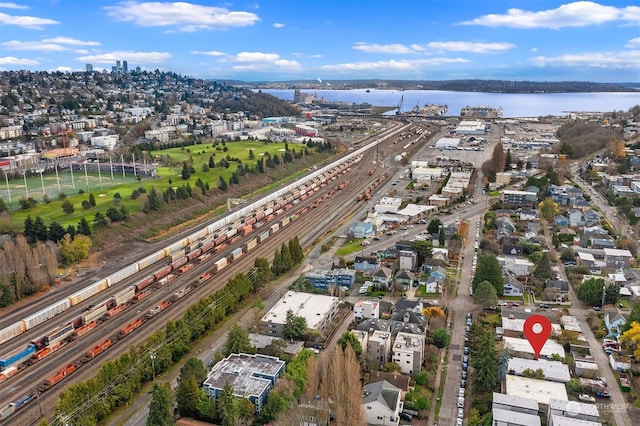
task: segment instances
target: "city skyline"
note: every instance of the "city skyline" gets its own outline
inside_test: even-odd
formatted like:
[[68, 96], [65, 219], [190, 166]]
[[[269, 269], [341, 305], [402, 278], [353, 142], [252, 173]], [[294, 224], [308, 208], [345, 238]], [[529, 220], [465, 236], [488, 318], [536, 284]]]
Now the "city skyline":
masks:
[[111, 70], [117, 61], [127, 61], [130, 69], [171, 71], [194, 77], [254, 81], [368, 79], [433, 80], [482, 79], [552, 81], [640, 82], [640, 7], [624, 1], [513, 1], [507, 2], [459, 1], [445, 10], [440, 3], [420, 1], [318, 1], [296, 2], [289, 0], [237, 3], [123, 1], [38, 0], [31, 2], [0, 2], [0, 70], [65, 71], [84, 71], [89, 63], [94, 71]]

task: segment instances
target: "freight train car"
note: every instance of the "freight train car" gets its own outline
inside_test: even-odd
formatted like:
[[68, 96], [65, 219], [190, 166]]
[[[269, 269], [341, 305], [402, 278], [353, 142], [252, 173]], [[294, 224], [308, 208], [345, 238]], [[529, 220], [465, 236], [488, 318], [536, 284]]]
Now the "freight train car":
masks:
[[162, 249], [136, 262], [140, 271], [148, 267], [156, 264], [166, 257], [166, 253], [164, 249]]
[[69, 299], [65, 298], [25, 318], [24, 321], [25, 330], [29, 330], [44, 322], [53, 317], [65, 311], [70, 308], [71, 304]]
[[108, 282], [106, 278], [101, 280], [97, 281], [86, 287], [68, 296], [69, 301], [71, 306], [75, 306], [79, 304], [93, 296], [107, 289], [108, 287]]
[[72, 323], [60, 326], [44, 335], [44, 345], [47, 346], [51, 345], [57, 342], [60, 342], [66, 339], [72, 335], [74, 331], [74, 327]]
[[140, 269], [138, 263], [133, 264], [129, 265], [110, 275], [106, 279], [109, 287], [116, 284], [137, 273]]
[[18, 368], [15, 366], [11, 366], [0, 372], [0, 383], [10, 378], [16, 374], [18, 373]]
[[15, 403], [10, 403], [0, 409], [0, 420], [3, 420], [9, 418], [15, 411]]
[[227, 258], [222, 258], [214, 262], [213, 271], [214, 272], [218, 272], [225, 268], [227, 266], [228, 262], [227, 263]]
[[243, 249], [240, 247], [235, 249], [230, 253], [229, 260], [230, 261], [234, 261], [241, 257], [243, 254]]
[[135, 284], [136, 290], [136, 292], [141, 292], [142, 290], [150, 285], [155, 282], [155, 278], [154, 275], [150, 275]]
[[4, 343], [21, 334], [25, 331], [25, 326], [24, 321], [21, 320], [4, 328], [4, 329], [0, 330], [0, 344]]
[[20, 348], [13, 351], [4, 357], [0, 359], [0, 368], [4, 369], [9, 367], [13, 365], [17, 365], [30, 358], [34, 354], [36, 350], [36, 346], [32, 344], [28, 344], [26, 347]]
[[80, 317], [83, 324], [86, 324], [92, 321], [97, 320], [101, 318], [105, 315], [108, 308], [107, 305], [108, 302], [103, 302], [103, 303], [95, 306], [85, 311]]

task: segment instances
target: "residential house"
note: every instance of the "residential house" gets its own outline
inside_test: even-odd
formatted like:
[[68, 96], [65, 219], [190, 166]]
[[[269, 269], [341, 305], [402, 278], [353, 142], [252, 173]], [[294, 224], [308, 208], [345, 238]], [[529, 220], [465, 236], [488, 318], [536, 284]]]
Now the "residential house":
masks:
[[370, 383], [364, 386], [362, 400], [363, 410], [365, 414], [365, 422], [369, 425], [398, 425], [403, 406], [401, 395], [402, 390], [384, 380], [378, 382]]
[[503, 205], [507, 206], [520, 207], [524, 206], [528, 207], [532, 207], [536, 204], [537, 200], [537, 193], [524, 191], [510, 190], [502, 190], [500, 194], [500, 200]]
[[392, 273], [391, 269], [384, 267], [380, 267], [377, 271], [373, 273], [372, 277], [372, 281], [380, 287], [388, 290], [389, 289], [392, 277]]
[[432, 250], [432, 261], [435, 262], [440, 262], [437, 264], [444, 266], [448, 266], [449, 262], [448, 257], [448, 251], [449, 250], [435, 247]]
[[429, 276], [425, 282], [424, 283], [425, 287], [425, 291], [428, 293], [441, 293], [443, 289], [444, 281], [434, 276]]
[[367, 332], [372, 335], [375, 330], [390, 332], [390, 321], [382, 319], [367, 319], [362, 322], [356, 325], [355, 329]]
[[576, 201], [580, 199], [584, 199], [582, 191], [575, 187], [567, 184], [559, 186], [551, 184], [548, 190], [550, 198], [560, 206], [568, 206], [573, 205]]
[[567, 281], [552, 279], [547, 281], [546, 286], [544, 292], [547, 298], [547, 300], [551, 300], [561, 302], [565, 300], [568, 296], [569, 292], [569, 284]]
[[604, 319], [604, 323], [606, 328], [608, 332], [608, 337], [614, 339], [618, 338], [621, 333], [622, 329], [626, 323], [626, 318], [616, 309], [609, 309], [605, 311]]
[[424, 307], [424, 304], [421, 298], [415, 299], [410, 299], [403, 297], [397, 301], [395, 307], [394, 312], [401, 312], [410, 311], [419, 314], [421, 314]]
[[378, 257], [370, 256], [356, 256], [354, 260], [354, 270], [364, 272], [372, 272], [380, 268], [380, 260]]
[[588, 209], [583, 212], [584, 218], [584, 223], [585, 227], [597, 225], [601, 222], [600, 221], [601, 217], [599, 213], [592, 209]]
[[569, 226], [569, 220], [567, 216], [563, 215], [557, 215], [554, 219], [554, 224], [559, 227], [565, 227]]
[[204, 393], [209, 397], [217, 399], [223, 391], [226, 385], [230, 385], [233, 390], [233, 396], [240, 398], [246, 398], [254, 405], [256, 413], [260, 413], [262, 407], [266, 401], [269, 390], [273, 388], [277, 380], [284, 371], [286, 363], [275, 357], [257, 354], [253, 355], [241, 353], [230, 355], [214, 365], [203, 384]]
[[411, 377], [406, 375], [401, 374], [396, 371], [391, 372], [387, 372], [376, 370], [370, 371], [370, 378], [371, 382], [375, 382], [385, 380], [400, 389], [401, 389], [403, 398], [404, 400], [404, 396], [411, 388]]
[[366, 347], [366, 355], [378, 368], [382, 368], [383, 365], [388, 362], [391, 351], [392, 341], [392, 334], [388, 331], [375, 330], [369, 335]]
[[411, 250], [402, 250], [398, 252], [398, 268], [401, 270], [414, 271], [417, 267], [417, 253]]
[[520, 211], [519, 218], [520, 220], [525, 221], [529, 220], [533, 221], [538, 219], [537, 211], [533, 209], [523, 209]]
[[402, 286], [405, 290], [408, 290], [412, 286], [414, 279], [414, 275], [411, 271], [401, 270], [396, 273], [395, 278], [395, 282], [398, 286]]
[[378, 300], [360, 300], [355, 303], [354, 308], [354, 317], [360, 321], [365, 319], [374, 318], [379, 318], [380, 313], [379, 311], [380, 305]]
[[504, 269], [509, 271], [518, 277], [528, 276], [532, 273], [534, 265], [530, 260], [513, 256], [496, 257], [499, 263]]
[[434, 277], [444, 281], [446, 277], [446, 269], [443, 267], [436, 267], [431, 270], [431, 271], [429, 275], [430, 277]]
[[399, 332], [396, 336], [392, 349], [392, 361], [396, 363], [400, 366], [402, 372], [406, 374], [412, 375], [420, 371], [424, 357], [424, 335], [408, 334], [410, 333]]
[[612, 268], [617, 269], [624, 268], [628, 268], [633, 257], [629, 250], [624, 249], [604, 248], [604, 260], [607, 268]]
[[584, 225], [584, 219], [583, 214], [580, 210], [576, 209], [571, 209], [567, 211], [567, 213], [569, 221], [569, 227], [576, 228]]
[[511, 256], [521, 256], [523, 253], [523, 247], [520, 245], [511, 245], [503, 244], [502, 249], [503, 254]]
[[504, 279], [503, 292], [504, 296], [513, 296], [522, 297], [524, 293], [524, 285], [517, 280], [513, 275], [508, 274], [504, 274]]
[[507, 231], [509, 235], [513, 235], [516, 231], [516, 227], [511, 217], [503, 216], [505, 217], [497, 217], [496, 220], [497, 227], [497, 231], [501, 230], [505, 230]]
[[584, 232], [580, 237], [580, 243], [582, 247], [601, 248], [615, 248], [615, 241], [610, 235], [606, 234], [602, 234], [598, 232]]
[[552, 426], [552, 416], [559, 416], [581, 420], [587, 422], [598, 422], [599, 418], [599, 412], [596, 404], [583, 403], [574, 401], [562, 400], [551, 398], [549, 402], [547, 414], [547, 425]]

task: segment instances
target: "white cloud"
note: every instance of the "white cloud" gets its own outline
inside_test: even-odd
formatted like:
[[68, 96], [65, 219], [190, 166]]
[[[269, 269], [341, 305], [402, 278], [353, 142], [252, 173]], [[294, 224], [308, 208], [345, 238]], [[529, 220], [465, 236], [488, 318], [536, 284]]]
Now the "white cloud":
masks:
[[234, 58], [230, 59], [238, 64], [232, 66], [232, 70], [239, 71], [274, 70], [274, 67], [282, 71], [290, 71], [299, 70], [303, 67], [296, 60], [288, 60], [280, 58], [280, 55], [274, 53], [256, 52], [239, 52]]
[[23, 58], [17, 58], [12, 56], [9, 56], [5, 57], [0, 57], [0, 65], [35, 65], [39, 64], [39, 62], [35, 60]]
[[402, 44], [390, 44], [384, 45], [378, 44], [374, 44], [363, 42], [357, 42], [353, 47], [353, 49], [368, 53], [374, 53], [397, 54], [406, 54], [415, 53], [414, 50]]
[[640, 48], [640, 37], [636, 38], [634, 38], [629, 40], [625, 46], [626, 48], [630, 48], [634, 49], [636, 48]]
[[22, 10], [29, 9], [29, 7], [27, 6], [19, 5], [15, 3], [4, 2], [0, 2], [0, 8], [13, 9], [18, 9]]
[[431, 42], [427, 44], [428, 47], [439, 51], [452, 51], [478, 53], [494, 53], [507, 51], [517, 46], [513, 44], [504, 42], [502, 43], [487, 43], [471, 42], [449, 41], [447, 42]]
[[282, 23], [277, 23], [279, 22], [273, 24], [274, 29], [275, 28], [282, 28], [286, 25]]
[[558, 8], [538, 11], [531, 11], [514, 8], [508, 10], [506, 14], [489, 14], [467, 21], [461, 22], [460, 25], [478, 25], [490, 27], [504, 27], [529, 29], [536, 28], [542, 28], [559, 29], [565, 27], [582, 27], [616, 21], [639, 22], [640, 8], [633, 6], [622, 8], [604, 5], [589, 1], [578, 1], [559, 6]]
[[66, 48], [54, 43], [48, 43], [36, 41], [18, 41], [15, 40], [1, 43], [4, 48], [8, 50], [42, 51], [49, 52], [68, 50]]
[[86, 62], [111, 64], [118, 60], [126, 60], [130, 63], [149, 64], [155, 64], [164, 62], [171, 57], [171, 54], [167, 52], [144, 52], [122, 51], [115, 51], [106, 53], [87, 55], [76, 58], [76, 60]]
[[226, 8], [205, 6], [184, 2], [148, 2], [126, 1], [113, 6], [104, 7], [111, 17], [119, 21], [130, 22], [143, 27], [174, 27], [175, 31], [184, 32], [192, 32], [211, 29], [221, 29], [250, 26], [260, 20], [256, 13], [239, 11], [230, 11]]
[[376, 72], [393, 72], [402, 71], [404, 72], [417, 71], [426, 66], [435, 66], [454, 63], [465, 63], [469, 61], [462, 58], [434, 58], [432, 59], [410, 60], [395, 61], [397, 60], [370, 62], [344, 63], [340, 64], [322, 66], [321, 69], [326, 71], [337, 72], [365, 71]]
[[538, 56], [530, 59], [535, 66], [542, 67], [552, 66], [555, 67], [575, 67], [588, 68], [611, 69], [640, 69], [640, 50], [630, 50], [632, 51], [608, 52], [604, 52], [577, 54], [568, 54], [552, 57]]
[[48, 38], [43, 40], [43, 42], [51, 43], [64, 44], [72, 45], [77, 46], [97, 46], [101, 44], [99, 42], [91, 41], [86, 41], [75, 39], [70, 37], [58, 36], [59, 37]]
[[226, 54], [225, 53], [218, 51], [191, 51], [188, 53], [193, 54], [197, 54], [211, 56], [223, 56]]
[[43, 25], [56, 25], [60, 22], [51, 19], [34, 17], [32, 16], [14, 16], [2, 13], [0, 13], [0, 25], [13, 25], [29, 29], [43, 29]]
[[52, 72], [61, 72], [65, 73], [70, 72], [77, 71], [70, 67], [66, 66], [59, 66], [55, 68], [50, 70]]

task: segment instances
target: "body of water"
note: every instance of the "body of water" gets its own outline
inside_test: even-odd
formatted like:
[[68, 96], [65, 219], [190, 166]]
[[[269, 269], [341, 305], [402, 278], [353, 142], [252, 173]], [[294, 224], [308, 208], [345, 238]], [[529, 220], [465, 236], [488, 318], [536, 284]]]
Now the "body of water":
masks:
[[[640, 92], [559, 93], [539, 94], [510, 94], [424, 90], [385, 90], [371, 89], [331, 90], [323, 89], [321, 90], [300, 90], [304, 93], [316, 93], [318, 101], [322, 99], [332, 102], [367, 103], [376, 106], [397, 107], [402, 101], [402, 112], [412, 111], [416, 106], [423, 107], [427, 104], [445, 104], [449, 107], [446, 116], [457, 116], [465, 106], [487, 106], [495, 108], [502, 107], [505, 117], [534, 117], [550, 115], [563, 116], [571, 112], [600, 112], [627, 111], [632, 107], [640, 104]], [[262, 93], [268, 93], [288, 101], [293, 101], [294, 89], [263, 89]]]

